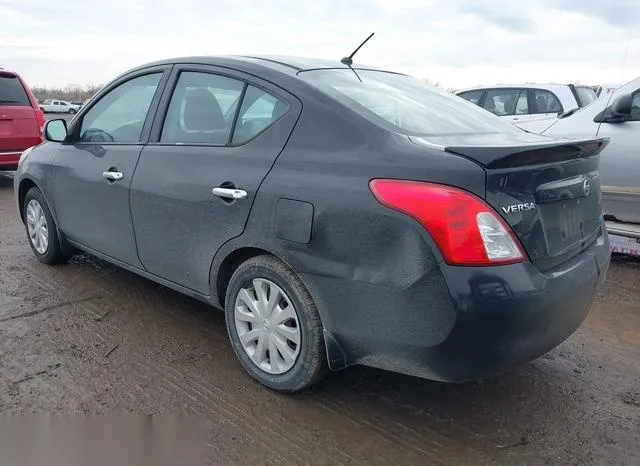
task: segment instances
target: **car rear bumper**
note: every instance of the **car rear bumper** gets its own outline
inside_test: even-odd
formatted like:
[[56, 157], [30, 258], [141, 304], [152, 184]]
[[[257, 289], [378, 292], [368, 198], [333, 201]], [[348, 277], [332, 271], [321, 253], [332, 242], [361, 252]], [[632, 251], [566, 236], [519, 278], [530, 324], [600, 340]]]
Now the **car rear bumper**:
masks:
[[10, 152], [0, 152], [0, 170], [14, 170], [17, 168], [20, 157], [21, 157], [22, 151], [14, 151]]
[[[610, 258], [608, 238], [603, 227], [602, 234], [592, 246], [564, 264], [542, 274], [531, 262], [498, 267], [455, 267], [442, 264], [438, 273], [446, 284], [444, 293], [437, 292], [438, 277], [432, 273], [403, 291], [378, 290], [368, 287], [368, 296], [358, 300], [361, 305], [350, 303], [352, 310], [333, 317], [326, 332], [332, 368], [340, 368], [340, 359], [335, 356], [342, 353], [344, 365], [357, 363], [436, 380], [455, 382], [478, 379], [502, 372], [514, 366], [539, 357], [559, 344], [574, 332], [585, 319], [598, 287], [604, 280]], [[426, 297], [420, 287], [429, 289]]]

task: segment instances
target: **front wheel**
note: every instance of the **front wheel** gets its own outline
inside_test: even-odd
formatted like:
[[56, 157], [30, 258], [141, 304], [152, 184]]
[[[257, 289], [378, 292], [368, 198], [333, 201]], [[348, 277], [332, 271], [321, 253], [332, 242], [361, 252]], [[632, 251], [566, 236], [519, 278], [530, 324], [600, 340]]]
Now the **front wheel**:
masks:
[[61, 249], [55, 222], [42, 193], [38, 188], [34, 187], [27, 192], [25, 197], [23, 211], [24, 212], [25, 224], [31, 248], [38, 259], [45, 264], [56, 264], [65, 262], [67, 258], [64, 254]]
[[226, 294], [225, 309], [227, 328], [234, 351], [246, 371], [254, 378], [269, 388], [284, 392], [295, 392], [305, 389], [323, 378], [327, 372], [326, 353], [321, 320], [311, 296], [302, 281], [288, 266], [272, 256], [265, 255], [253, 258], [240, 265], [231, 278]]

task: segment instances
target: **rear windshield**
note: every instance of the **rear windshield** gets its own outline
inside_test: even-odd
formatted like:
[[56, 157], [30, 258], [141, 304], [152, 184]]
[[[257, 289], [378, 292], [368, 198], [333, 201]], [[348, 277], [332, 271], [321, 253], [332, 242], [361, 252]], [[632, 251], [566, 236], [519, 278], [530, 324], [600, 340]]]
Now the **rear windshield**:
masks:
[[578, 102], [579, 106], [582, 107], [586, 106], [598, 99], [596, 92], [592, 88], [588, 87], [580, 87], [576, 86], [575, 89]]
[[331, 96], [368, 120], [380, 126], [402, 134], [414, 136], [435, 136], [516, 132], [520, 130], [483, 109], [452, 94], [438, 90], [414, 78], [388, 72], [365, 70], [356, 70], [357, 74], [352, 69], [324, 69], [300, 72], [299, 76]]
[[17, 77], [0, 76], [0, 105], [5, 106], [12, 105], [27, 106], [31, 105], [27, 95], [20, 81]]

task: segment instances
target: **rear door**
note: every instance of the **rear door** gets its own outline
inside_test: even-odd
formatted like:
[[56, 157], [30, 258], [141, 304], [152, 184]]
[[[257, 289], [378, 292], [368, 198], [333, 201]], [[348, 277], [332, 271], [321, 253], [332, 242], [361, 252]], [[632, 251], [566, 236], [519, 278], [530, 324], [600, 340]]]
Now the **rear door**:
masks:
[[148, 136], [152, 118], [171, 66], [160, 66], [146, 69], [124, 77], [107, 88], [72, 125], [68, 141], [59, 145], [53, 160], [54, 178], [53, 193], [54, 205], [60, 228], [68, 239], [117, 260], [142, 269], [137, 256], [129, 202], [131, 180], [142, 148]]
[[41, 142], [40, 131], [35, 111], [19, 78], [14, 73], [7, 73], [0, 70], [0, 166], [2, 162], [2, 154], [20, 152], [29, 147], [36, 145]]
[[557, 119], [559, 114], [564, 110], [559, 98], [551, 91], [543, 89], [528, 89], [529, 98], [530, 118], [523, 124], [517, 125], [528, 131], [539, 134], [551, 125]]
[[301, 103], [291, 95], [266, 81], [225, 68], [192, 65], [174, 69], [170, 89], [162, 98], [161, 107], [154, 123], [151, 141], [142, 151], [132, 184], [131, 208], [140, 260], [148, 272], [203, 294], [209, 294], [209, 274], [213, 257], [222, 244], [243, 232], [255, 196], [261, 183], [285, 145], [301, 110]]
[[484, 98], [482, 107], [516, 126], [520, 126], [527, 123], [531, 118], [529, 106], [528, 94], [527, 89], [515, 88], [498, 88], [494, 89], [488, 89]]

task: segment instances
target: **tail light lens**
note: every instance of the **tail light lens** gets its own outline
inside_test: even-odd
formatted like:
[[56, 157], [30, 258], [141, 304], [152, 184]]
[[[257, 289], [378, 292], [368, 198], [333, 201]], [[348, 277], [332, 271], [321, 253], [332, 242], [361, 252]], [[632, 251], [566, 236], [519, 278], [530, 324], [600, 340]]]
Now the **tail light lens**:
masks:
[[446, 262], [451, 265], [470, 266], [481, 266], [502, 265], [523, 262], [527, 260], [521, 245], [511, 229], [495, 211], [480, 198], [466, 191], [444, 185], [411, 181], [378, 179], [370, 181], [370, 189], [378, 201], [385, 206], [408, 215], [417, 221], [427, 230], [438, 246]]
[[46, 119], [44, 115], [44, 114], [40, 108], [35, 108], [37, 109], [34, 109], [36, 116], [36, 118], [42, 141], [44, 140], [44, 134], [43, 134], [45, 123], [46, 125]]

